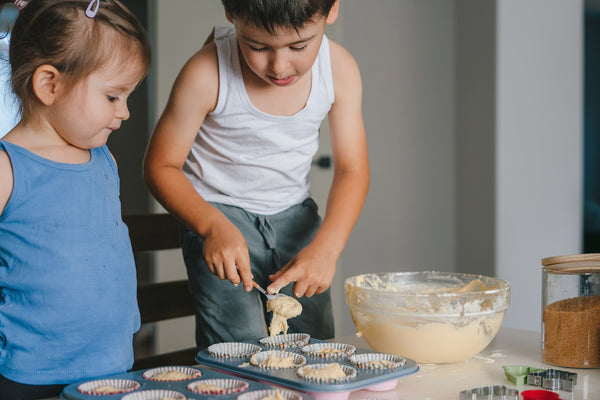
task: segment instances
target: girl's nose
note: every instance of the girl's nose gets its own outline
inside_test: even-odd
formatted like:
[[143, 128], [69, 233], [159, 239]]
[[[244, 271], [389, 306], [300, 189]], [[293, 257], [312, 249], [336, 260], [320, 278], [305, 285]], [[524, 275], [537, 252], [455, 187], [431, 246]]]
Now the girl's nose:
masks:
[[122, 120], [126, 120], [130, 118], [130, 113], [126, 101], [122, 101], [117, 108], [115, 117]]

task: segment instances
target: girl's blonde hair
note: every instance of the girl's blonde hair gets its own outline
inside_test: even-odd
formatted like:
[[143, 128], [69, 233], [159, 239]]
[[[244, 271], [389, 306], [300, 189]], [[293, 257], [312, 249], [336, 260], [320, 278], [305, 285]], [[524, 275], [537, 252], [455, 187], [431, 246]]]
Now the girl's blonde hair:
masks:
[[33, 90], [32, 81], [33, 74], [38, 67], [46, 64], [54, 66], [66, 78], [67, 88], [71, 88], [83, 78], [89, 75], [109, 62], [123, 62], [138, 56], [144, 67], [143, 75], [140, 80], [148, 73], [151, 63], [151, 49], [147, 34], [137, 18], [122, 4], [117, 0], [101, 0], [97, 13], [93, 18], [85, 15], [90, 0], [31, 0], [20, 12], [11, 33], [9, 52], [9, 59], [12, 70], [11, 82], [14, 93], [21, 101], [21, 112], [24, 119], [31, 116], [39, 102]]

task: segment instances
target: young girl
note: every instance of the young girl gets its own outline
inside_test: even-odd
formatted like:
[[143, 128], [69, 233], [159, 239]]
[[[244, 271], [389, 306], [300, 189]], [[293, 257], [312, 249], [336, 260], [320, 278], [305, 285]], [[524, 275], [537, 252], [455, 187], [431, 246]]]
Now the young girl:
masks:
[[21, 9], [12, 31], [10, 46], [11, 81], [13, 90], [21, 102], [22, 120], [0, 142], [0, 399], [49, 397], [59, 393], [64, 385], [77, 381], [127, 371], [133, 363], [132, 336], [139, 326], [134, 261], [126, 227], [121, 220], [117, 166], [106, 146], [107, 137], [129, 117], [127, 98], [148, 72], [151, 61], [150, 46], [145, 32], [134, 15], [117, 0], [32, 0]]
[[[233, 285], [242, 282], [246, 291], [252, 290], [252, 278], [271, 292], [277, 291], [298, 297], [302, 307], [302, 315], [289, 320], [290, 332], [303, 332], [321, 340], [334, 336], [330, 288], [338, 259], [364, 204], [369, 183], [369, 169], [365, 131], [361, 111], [362, 86], [358, 66], [348, 50], [324, 36], [325, 26], [337, 20], [339, 0], [223, 0], [226, 16], [233, 26], [216, 28], [207, 44], [186, 63], [176, 81], [171, 96], [151, 139], [145, 158], [146, 181], [158, 200], [185, 223], [182, 232], [182, 247], [196, 309], [196, 343], [201, 348], [215, 342], [256, 339], [264, 333], [263, 316], [269, 321], [270, 317], [256, 292], [248, 293]], [[316, 204], [310, 197], [309, 173], [312, 159], [318, 148], [319, 127], [328, 116], [334, 163], [334, 175], [322, 224]]]

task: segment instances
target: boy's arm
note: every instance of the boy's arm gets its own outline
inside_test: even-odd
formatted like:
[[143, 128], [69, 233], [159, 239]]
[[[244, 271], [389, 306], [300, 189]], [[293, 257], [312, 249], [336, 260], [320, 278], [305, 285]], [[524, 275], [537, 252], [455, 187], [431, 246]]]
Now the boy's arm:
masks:
[[362, 87], [359, 69], [354, 59], [349, 52], [339, 45], [330, 40], [330, 47], [335, 96], [335, 101], [329, 113], [330, 134], [333, 154], [334, 175], [327, 202], [326, 211], [322, 224], [310, 244], [302, 250], [285, 266], [270, 278], [274, 280], [268, 289], [274, 293], [291, 282], [295, 282], [293, 292], [296, 297], [309, 296], [323, 292], [331, 285], [335, 272], [336, 262], [345, 245], [362, 209], [367, 195], [370, 178], [366, 137], [362, 114]]
[[247, 291], [252, 290], [252, 279], [248, 252], [244, 238], [234, 225], [220, 212], [201, 197], [183, 172], [184, 163], [206, 115], [215, 107], [217, 101], [219, 76], [215, 44], [208, 44], [186, 63], [175, 82], [170, 97], [163, 113], [157, 124], [147, 149], [144, 161], [144, 179], [149, 188], [158, 201], [169, 211], [204, 238], [204, 256], [212, 273], [235, 284], [239, 283], [241, 278]]

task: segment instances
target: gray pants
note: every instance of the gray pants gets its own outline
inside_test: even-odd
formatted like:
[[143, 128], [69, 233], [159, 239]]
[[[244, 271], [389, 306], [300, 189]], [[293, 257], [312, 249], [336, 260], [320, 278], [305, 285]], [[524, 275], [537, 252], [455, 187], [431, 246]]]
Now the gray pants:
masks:
[[[270, 324], [271, 314], [267, 313], [265, 303], [257, 291], [245, 292], [241, 285], [236, 287], [229, 281], [220, 279], [209, 271], [203, 256], [203, 238], [183, 225], [181, 231], [182, 249], [193, 296], [196, 313], [196, 341], [198, 348], [203, 349], [214, 343], [257, 339], [265, 336], [266, 332], [263, 320]], [[256, 282], [266, 288], [271, 282], [268, 277], [282, 267], [310, 242], [321, 223], [316, 204], [310, 197], [302, 203], [277, 214], [268, 216], [253, 214], [240, 208], [221, 204], [214, 204], [243, 234], [249, 250], [252, 273]], [[303, 310], [300, 316], [288, 320], [289, 328], [288, 333], [308, 333], [314, 338], [325, 339], [334, 338], [334, 326], [330, 290], [318, 295], [300, 298]], [[279, 292], [292, 296], [292, 283]]]

